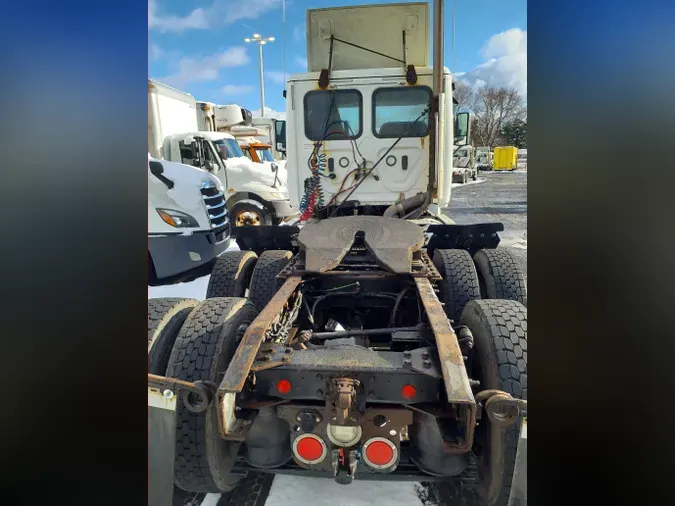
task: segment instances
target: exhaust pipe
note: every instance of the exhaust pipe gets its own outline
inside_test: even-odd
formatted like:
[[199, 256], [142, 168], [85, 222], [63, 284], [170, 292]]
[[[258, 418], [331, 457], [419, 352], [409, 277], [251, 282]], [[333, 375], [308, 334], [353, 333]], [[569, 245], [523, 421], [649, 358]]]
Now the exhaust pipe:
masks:
[[437, 100], [442, 91], [442, 80], [444, 64], [444, 0], [434, 0], [433, 7], [433, 31], [434, 35], [433, 42], [433, 50], [434, 54], [433, 63], [433, 95]]

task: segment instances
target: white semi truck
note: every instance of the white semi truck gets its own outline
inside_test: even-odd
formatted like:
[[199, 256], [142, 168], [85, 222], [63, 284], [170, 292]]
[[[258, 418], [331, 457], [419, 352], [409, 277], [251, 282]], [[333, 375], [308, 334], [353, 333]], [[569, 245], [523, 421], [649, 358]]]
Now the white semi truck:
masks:
[[308, 10], [307, 14], [308, 72], [290, 76], [286, 96], [289, 181], [292, 202], [302, 209], [303, 226], [247, 227], [238, 241], [242, 251], [226, 252], [215, 265], [204, 302], [180, 301], [194, 305], [179, 333], [166, 331], [162, 343], [174, 342], [164, 375], [148, 375], [150, 415], [150, 459], [159, 465], [150, 477], [150, 486], [169, 490], [172, 485], [193, 492], [228, 491], [246, 473], [268, 472], [332, 478], [344, 486], [360, 480], [436, 480], [440, 501], [489, 506], [525, 504], [523, 482], [527, 396], [527, 297], [524, 276], [507, 250], [498, 247], [502, 223], [458, 225], [440, 212], [450, 201], [453, 146], [470, 146], [469, 115], [459, 113], [453, 126], [451, 74], [443, 65], [443, 0], [434, 1], [434, 63], [430, 63], [430, 4], [405, 3]]
[[287, 188], [276, 175], [277, 164], [266, 165], [254, 163], [245, 157], [234, 137], [230, 133], [224, 132], [199, 130], [198, 108], [193, 96], [154, 80], [148, 79], [148, 108], [149, 152], [153, 157], [190, 165], [208, 171], [220, 179], [225, 189], [227, 205], [234, 227], [270, 225], [276, 225], [297, 216], [297, 211], [290, 207]]
[[148, 155], [148, 265], [150, 285], [161, 285], [188, 281], [209, 272], [216, 258], [227, 249], [230, 243], [231, 229], [222, 186], [219, 180], [208, 172], [182, 164], [155, 159]]

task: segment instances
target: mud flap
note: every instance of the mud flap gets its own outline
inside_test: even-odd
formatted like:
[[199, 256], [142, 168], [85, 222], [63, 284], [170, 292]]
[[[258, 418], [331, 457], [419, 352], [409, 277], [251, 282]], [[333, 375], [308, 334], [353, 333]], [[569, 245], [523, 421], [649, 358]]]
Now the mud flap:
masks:
[[527, 502], [527, 417], [523, 417], [517, 451], [510, 497], [509, 498], [508, 506], [526, 506]]
[[164, 390], [164, 393], [158, 389], [148, 386], [148, 393], [149, 428], [148, 441], [149, 481], [148, 506], [164, 506], [171, 505], [173, 500], [175, 447], [176, 413], [176, 395], [170, 390]]

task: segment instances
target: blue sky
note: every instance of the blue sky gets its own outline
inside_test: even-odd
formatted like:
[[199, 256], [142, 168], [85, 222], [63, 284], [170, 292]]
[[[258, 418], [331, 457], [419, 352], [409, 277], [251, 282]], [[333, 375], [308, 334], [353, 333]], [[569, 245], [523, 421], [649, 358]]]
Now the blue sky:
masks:
[[[285, 109], [283, 96], [283, 47], [282, 0], [149, 0], [149, 76], [193, 94], [196, 99], [220, 104], [235, 103], [254, 111], [260, 109], [257, 46], [244, 43], [244, 38], [258, 32], [264, 37], [274, 36], [276, 41], [264, 46], [265, 106], [281, 114]], [[460, 78], [473, 85], [485, 83], [516, 87], [526, 96], [527, 1], [523, 0], [455, 0], [455, 70]], [[394, 0], [309, 0], [286, 0], [286, 74], [306, 71], [305, 10], [311, 8], [381, 3], [399, 3]], [[451, 0], [446, 0], [445, 65], [452, 69], [451, 38]]]

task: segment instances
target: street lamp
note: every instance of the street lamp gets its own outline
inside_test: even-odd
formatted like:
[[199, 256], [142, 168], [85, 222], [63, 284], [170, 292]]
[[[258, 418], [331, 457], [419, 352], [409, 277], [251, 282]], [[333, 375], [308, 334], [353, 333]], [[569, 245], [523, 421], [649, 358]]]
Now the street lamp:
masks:
[[261, 117], [265, 117], [264, 90], [263, 63], [263, 57], [262, 48], [267, 42], [272, 42], [276, 39], [274, 37], [270, 37], [264, 38], [258, 33], [254, 33], [251, 38], [246, 38], [243, 40], [247, 43], [255, 43], [258, 45], [259, 53], [259, 63], [260, 85], [260, 96], [261, 106], [260, 111]]

